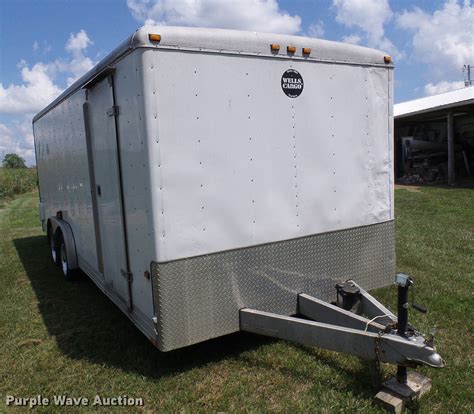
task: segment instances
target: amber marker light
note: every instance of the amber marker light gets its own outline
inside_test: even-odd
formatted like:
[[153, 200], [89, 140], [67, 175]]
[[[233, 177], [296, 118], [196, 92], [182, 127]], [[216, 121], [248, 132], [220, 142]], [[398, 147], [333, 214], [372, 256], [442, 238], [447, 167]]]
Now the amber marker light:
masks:
[[305, 48], [302, 48], [302, 51], [303, 55], [310, 55], [311, 53], [311, 48], [307, 47], [303, 47]]
[[392, 58], [389, 56], [384, 56], [384, 61], [386, 64], [390, 64], [392, 62]]
[[296, 51], [296, 47], [294, 46], [287, 46], [287, 52], [290, 53], [295, 53]]
[[149, 34], [148, 36], [150, 41], [158, 42], [161, 41], [161, 35], [157, 34]]
[[280, 49], [280, 45], [276, 44], [272, 44], [270, 45], [271, 47], [271, 51], [276, 52], [278, 52]]

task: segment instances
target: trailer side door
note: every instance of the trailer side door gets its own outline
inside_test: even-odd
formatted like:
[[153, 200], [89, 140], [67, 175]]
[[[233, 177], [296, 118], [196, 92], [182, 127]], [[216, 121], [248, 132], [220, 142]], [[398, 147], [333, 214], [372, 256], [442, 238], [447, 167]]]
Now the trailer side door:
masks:
[[118, 108], [114, 106], [113, 79], [111, 75], [88, 88], [88, 117], [90, 132], [90, 151], [92, 155], [92, 167], [95, 184], [95, 193], [94, 193], [96, 213], [96, 231], [101, 244], [98, 250], [99, 260], [99, 268], [105, 279], [105, 287], [127, 303], [128, 307], [132, 308], [130, 289], [131, 280], [128, 271], [128, 261], [126, 239], [126, 233], [122, 192], [121, 186], [120, 157], [115, 118], [118, 114]]

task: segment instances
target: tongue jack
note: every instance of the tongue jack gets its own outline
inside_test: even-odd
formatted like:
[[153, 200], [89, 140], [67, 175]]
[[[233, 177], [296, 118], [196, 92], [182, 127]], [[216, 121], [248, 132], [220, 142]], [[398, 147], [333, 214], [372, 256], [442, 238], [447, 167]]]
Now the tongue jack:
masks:
[[[397, 334], [404, 337], [409, 337], [408, 312], [409, 305], [408, 301], [409, 289], [414, 283], [411, 277], [403, 273], [396, 273], [395, 283], [398, 285], [398, 315]], [[397, 365], [397, 381], [402, 384], [407, 384], [407, 367], [402, 365]], [[412, 303], [412, 307], [416, 310], [422, 313], [426, 313], [429, 311], [424, 307], [414, 303]]]
[[[395, 282], [398, 286], [398, 326], [397, 331], [398, 335], [403, 336], [407, 336], [408, 320], [408, 293], [409, 287], [413, 284], [413, 280], [407, 275], [402, 273], [397, 273]], [[399, 383], [406, 384], [407, 382], [407, 366], [397, 365], [397, 380]]]

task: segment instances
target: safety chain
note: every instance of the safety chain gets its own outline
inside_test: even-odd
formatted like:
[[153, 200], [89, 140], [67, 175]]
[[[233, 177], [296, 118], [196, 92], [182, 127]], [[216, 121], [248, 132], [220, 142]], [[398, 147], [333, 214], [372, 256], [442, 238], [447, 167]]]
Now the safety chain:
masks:
[[385, 328], [384, 330], [379, 331], [376, 338], [375, 339], [375, 365], [376, 373], [381, 376], [380, 363], [380, 352], [381, 354], [380, 341], [381, 339], [384, 334], [389, 332], [396, 328], [396, 323], [389, 323]]
[[383, 331], [379, 331], [375, 340], [375, 366], [377, 374], [380, 374], [380, 340], [382, 336], [383, 336], [385, 332]]

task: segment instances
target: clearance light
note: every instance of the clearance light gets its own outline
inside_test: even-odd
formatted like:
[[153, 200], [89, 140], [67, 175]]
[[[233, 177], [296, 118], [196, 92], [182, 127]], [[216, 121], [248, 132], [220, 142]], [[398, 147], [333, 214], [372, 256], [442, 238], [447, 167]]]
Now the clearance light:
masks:
[[296, 51], [296, 47], [294, 46], [287, 46], [287, 52], [290, 53], [295, 53]]
[[307, 47], [303, 47], [305, 48], [302, 48], [302, 51], [303, 55], [310, 55], [311, 53], [311, 48]]
[[389, 56], [384, 56], [384, 61], [386, 64], [390, 64], [392, 62], [392, 58]]
[[161, 35], [157, 34], [149, 34], [148, 36], [150, 41], [154, 41], [157, 42], [161, 41]]
[[276, 44], [272, 44], [270, 45], [271, 47], [271, 51], [276, 52], [278, 52], [280, 49], [280, 45]]

